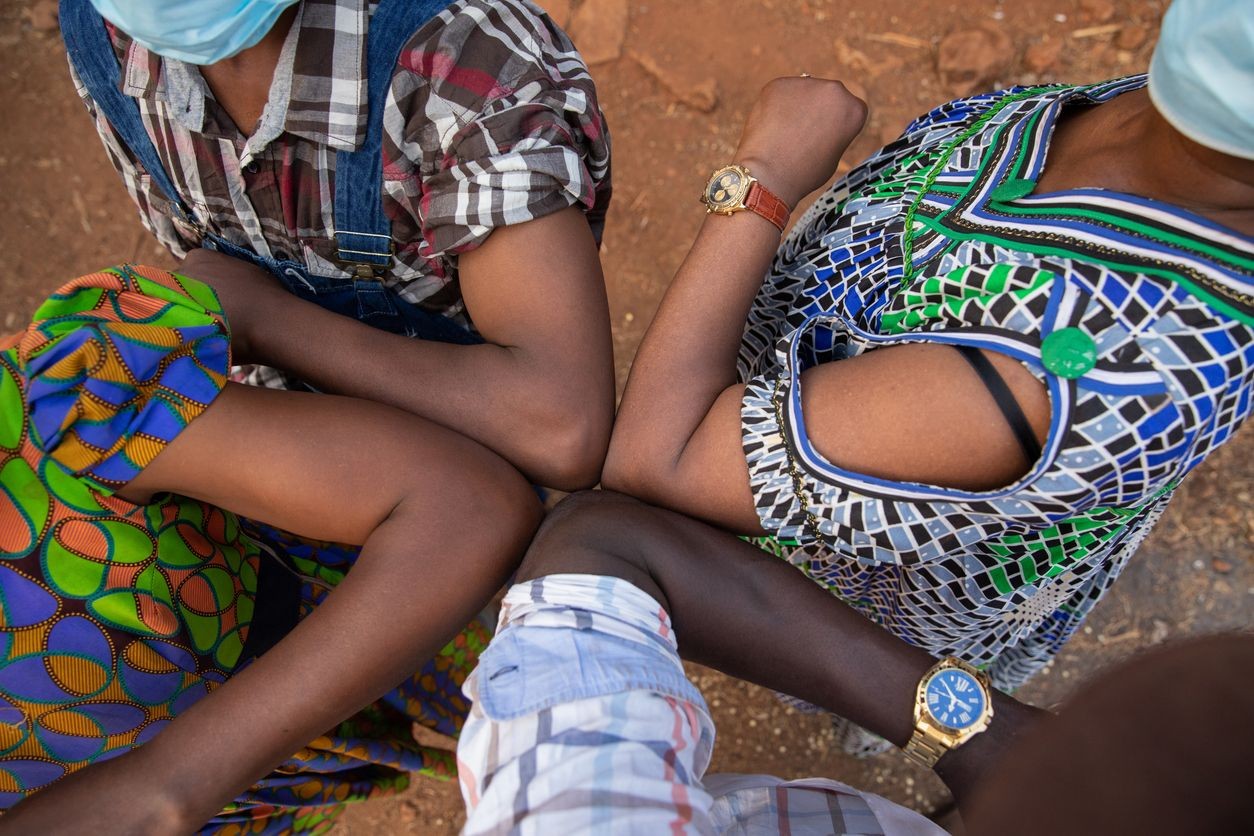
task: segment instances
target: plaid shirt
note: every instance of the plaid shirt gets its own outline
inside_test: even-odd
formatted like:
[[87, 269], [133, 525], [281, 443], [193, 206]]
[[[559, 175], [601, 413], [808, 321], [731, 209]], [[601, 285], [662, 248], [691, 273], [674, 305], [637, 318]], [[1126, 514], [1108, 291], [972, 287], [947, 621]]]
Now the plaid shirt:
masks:
[[705, 776], [716, 734], [703, 698], [685, 677], [669, 616], [655, 600], [625, 580], [591, 575], [552, 575], [512, 587], [503, 603], [497, 634], [463, 688], [474, 704], [458, 745], [459, 777], [469, 813], [464, 834], [638, 833], [701, 834], [786, 833], [796, 834], [882, 834], [886, 836], [944, 836], [944, 831], [913, 811], [834, 781], [819, 779], [788, 781], [761, 775]]
[[[457, 255], [479, 245], [495, 227], [525, 222], [576, 204], [582, 207], [598, 231], [610, 198], [609, 138], [588, 70], [568, 37], [529, 0], [458, 0], [415, 33], [403, 49], [395, 69], [384, 116], [384, 201], [397, 251], [383, 283], [406, 300], [466, 323], [457, 277]], [[204, 227], [264, 256], [301, 261], [316, 275], [348, 276], [335, 262], [333, 202], [336, 151], [354, 149], [363, 141], [366, 121], [365, 41], [374, 4], [363, 0], [304, 0], [283, 48], [263, 116], [250, 137], [243, 134], [213, 97], [197, 67], [153, 54], [110, 25], [110, 31], [122, 69], [123, 93], [136, 98], [144, 123], [173, 182]], [[140, 209], [142, 221], [168, 249], [181, 256], [199, 243], [193, 231], [173, 224], [167, 202], [95, 107], [78, 77], [74, 78], [111, 158]]]

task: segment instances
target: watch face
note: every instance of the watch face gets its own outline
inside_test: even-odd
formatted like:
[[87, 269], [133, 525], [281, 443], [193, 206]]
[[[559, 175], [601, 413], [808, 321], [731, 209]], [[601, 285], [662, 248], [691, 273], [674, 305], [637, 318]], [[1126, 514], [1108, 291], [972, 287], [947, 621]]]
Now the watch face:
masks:
[[706, 201], [710, 208], [717, 210], [738, 206], [743, 202], [743, 198], [748, 186], [747, 177], [735, 168], [727, 168], [715, 173], [706, 192]]
[[924, 690], [928, 711], [940, 723], [956, 731], [962, 731], [972, 726], [983, 716], [986, 700], [983, 689], [973, 676], [962, 670], [947, 669], [938, 672], [931, 677]]

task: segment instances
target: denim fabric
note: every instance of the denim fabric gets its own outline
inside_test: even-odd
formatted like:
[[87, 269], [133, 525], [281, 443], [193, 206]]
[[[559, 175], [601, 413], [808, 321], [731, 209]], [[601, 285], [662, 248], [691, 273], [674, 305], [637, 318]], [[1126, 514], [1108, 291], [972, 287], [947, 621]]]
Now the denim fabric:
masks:
[[[261, 256], [204, 229], [172, 183], [140, 118], [137, 103], [119, 90], [121, 72], [103, 22], [87, 0], [61, 0], [60, 21], [70, 60], [103, 115], [109, 121], [159, 189], [167, 196], [177, 221], [195, 227], [203, 236], [203, 246], [250, 262], [270, 272], [289, 292], [338, 314], [351, 317], [378, 328], [411, 337], [462, 344], [477, 344], [483, 339], [445, 317], [423, 310], [401, 298], [376, 279], [316, 276], [299, 262]], [[367, 53], [368, 99], [368, 128], [364, 142], [354, 151], [337, 151], [334, 212], [337, 243], [342, 261], [367, 265], [374, 271], [387, 266], [392, 258], [391, 226], [382, 206], [382, 122], [391, 74], [402, 46], [409, 37], [449, 3], [444, 0], [383, 0], [374, 14]]]

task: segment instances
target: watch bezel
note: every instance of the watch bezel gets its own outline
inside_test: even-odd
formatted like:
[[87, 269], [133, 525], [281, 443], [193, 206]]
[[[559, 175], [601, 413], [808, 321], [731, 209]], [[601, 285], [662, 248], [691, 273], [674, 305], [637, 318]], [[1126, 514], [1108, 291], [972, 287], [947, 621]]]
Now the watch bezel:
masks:
[[[708, 213], [724, 215], [729, 215], [747, 209], [745, 201], [751, 188], [756, 181], [746, 167], [734, 164], [718, 168], [712, 173], [702, 194], [701, 201], [706, 207]], [[728, 172], [734, 172], [740, 177], [740, 183], [734, 192], [729, 192], [727, 199], [714, 201], [713, 194], [720, 178]]]
[[[987, 729], [993, 716], [992, 693], [991, 685], [987, 674], [960, 660], [952, 657], [939, 661], [921, 678], [917, 687], [914, 715], [915, 727], [948, 749], [952, 749]], [[984, 708], [980, 716], [970, 725], [960, 729], [948, 725], [935, 716], [927, 704], [927, 686], [933, 678], [946, 670], [958, 670], [973, 678], [981, 689], [984, 700]]]
[[[919, 686], [921, 708], [929, 725], [953, 736], [963, 735], [977, 728], [981, 722], [987, 723], [989, 696], [987, 687], [976, 674], [956, 665], [933, 668], [922, 679]], [[928, 704], [927, 696], [931, 683], [946, 672], [955, 672], [963, 675], [972, 680], [980, 691], [982, 706], [980, 713], [972, 722], [962, 727], [953, 726], [941, 720]]]

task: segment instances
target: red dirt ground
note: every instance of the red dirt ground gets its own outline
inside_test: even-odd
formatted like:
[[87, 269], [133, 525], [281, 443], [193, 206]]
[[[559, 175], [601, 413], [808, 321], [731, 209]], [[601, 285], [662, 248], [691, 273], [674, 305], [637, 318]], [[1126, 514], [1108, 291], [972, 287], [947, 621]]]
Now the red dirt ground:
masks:
[[[696, 197], [710, 169], [730, 159], [743, 118], [762, 84], [774, 76], [804, 72], [842, 79], [872, 105], [870, 123], [846, 159], [856, 161], [898, 133], [910, 119], [959, 92], [943, 83], [937, 64], [945, 36], [991, 26], [985, 41], [1003, 41], [1003, 50], [967, 57], [972, 67], [985, 62], [992, 85], [1042, 81], [1093, 81], [1146, 69], [1163, 3], [1159, 0], [1038, 0], [1008, 4], [991, 0], [686, 0], [682, 3], [615, 0], [542, 1], [563, 24], [580, 15], [572, 31], [584, 51], [608, 56], [593, 66], [614, 136], [615, 201], [602, 255], [609, 283], [620, 386], [648, 320], [702, 220]], [[0, 230], [0, 249], [11, 261], [0, 281], [0, 332], [14, 331], [47, 292], [68, 278], [123, 260], [171, 266], [171, 259], [144, 233], [73, 92], [48, 0], [28, 4], [5, 0], [0, 5], [0, 76], [6, 85], [0, 129], [0, 191], [8, 200]], [[1055, 665], [1021, 694], [1039, 705], [1054, 705], [1096, 671], [1147, 646], [1189, 635], [1250, 626], [1254, 602], [1254, 519], [1251, 514], [1254, 437], [1247, 432], [1189, 477], [1176, 501], [1115, 589]], [[944, 803], [946, 794], [935, 778], [893, 754], [868, 762], [855, 762], [834, 751], [826, 721], [786, 709], [761, 689], [694, 667], [691, 674], [707, 696], [720, 731], [713, 770], [836, 777], [928, 811]], [[342, 817], [337, 834], [455, 833], [463, 819], [457, 786], [419, 780], [402, 796], [357, 806]], [[627, 9], [621, 33], [613, 23], [615, 7]]]

